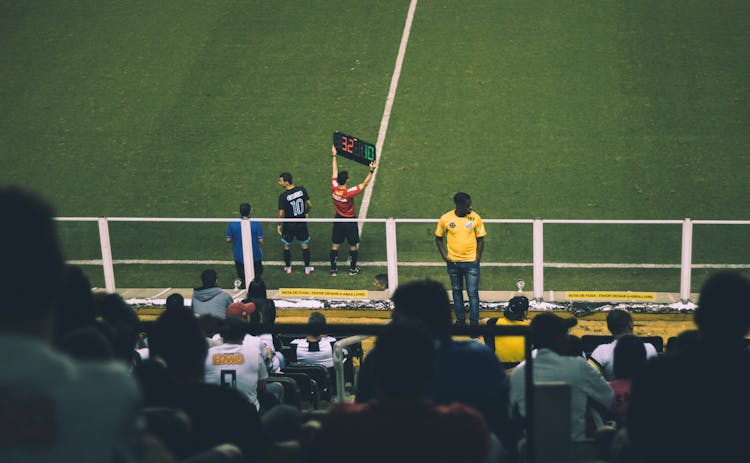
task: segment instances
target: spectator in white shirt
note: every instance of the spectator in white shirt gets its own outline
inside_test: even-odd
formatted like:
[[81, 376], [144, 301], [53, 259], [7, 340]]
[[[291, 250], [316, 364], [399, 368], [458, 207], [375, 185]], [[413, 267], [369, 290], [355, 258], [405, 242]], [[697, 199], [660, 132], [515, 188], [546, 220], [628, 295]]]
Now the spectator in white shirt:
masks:
[[324, 314], [317, 312], [312, 312], [308, 319], [308, 334], [305, 338], [301, 338], [291, 341], [292, 346], [296, 346], [296, 353], [297, 361], [301, 363], [314, 364], [321, 364], [329, 368], [333, 368], [333, 349], [336, 339], [330, 336], [324, 334], [327, 322]]
[[[609, 312], [607, 316], [607, 326], [614, 339], [611, 343], [601, 344], [594, 349], [589, 359], [590, 363], [599, 369], [601, 373], [607, 381], [611, 381], [615, 379], [614, 370], [614, 353], [615, 347], [619, 339], [626, 335], [633, 334], [634, 323], [631, 315], [629, 311], [622, 309], [614, 309]], [[644, 343], [646, 350], [647, 358], [657, 357], [657, 352], [654, 346], [649, 343]]]
[[[531, 320], [532, 341], [537, 350], [533, 365], [533, 382], [563, 381], [571, 386], [571, 439], [575, 441], [585, 440], [586, 436], [586, 415], [587, 401], [590, 400], [608, 409], [611, 405], [613, 398], [613, 390], [599, 373], [581, 357], [567, 355], [568, 329], [577, 323], [576, 318], [562, 318], [550, 312], [543, 312]], [[510, 409], [523, 415], [525, 412], [525, 397], [524, 378], [526, 364], [524, 360], [515, 368], [510, 378]]]

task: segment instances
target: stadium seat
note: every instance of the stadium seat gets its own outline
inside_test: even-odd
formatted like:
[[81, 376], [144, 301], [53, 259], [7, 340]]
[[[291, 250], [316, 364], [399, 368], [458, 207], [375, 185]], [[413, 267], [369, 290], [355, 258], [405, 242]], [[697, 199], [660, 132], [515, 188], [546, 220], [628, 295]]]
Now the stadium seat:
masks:
[[658, 353], [664, 353], [664, 339], [660, 336], [638, 336], [644, 343], [648, 343], [652, 344]]
[[317, 409], [319, 407], [320, 395], [317, 382], [306, 373], [297, 371], [285, 371], [281, 373], [273, 373], [268, 377], [278, 377], [276, 376], [288, 377], [294, 379], [299, 387], [300, 391], [300, 409], [311, 408]]
[[331, 377], [327, 367], [322, 365], [294, 362], [289, 364], [282, 370], [285, 374], [292, 373], [304, 373], [311, 377], [318, 385], [319, 399], [330, 402], [333, 393], [331, 385]]
[[283, 391], [281, 399], [281, 403], [283, 403], [301, 409], [301, 399], [302, 393], [299, 385], [295, 379], [291, 377], [279, 374], [272, 374], [265, 380], [268, 382], [275, 382], [281, 384], [283, 388]]

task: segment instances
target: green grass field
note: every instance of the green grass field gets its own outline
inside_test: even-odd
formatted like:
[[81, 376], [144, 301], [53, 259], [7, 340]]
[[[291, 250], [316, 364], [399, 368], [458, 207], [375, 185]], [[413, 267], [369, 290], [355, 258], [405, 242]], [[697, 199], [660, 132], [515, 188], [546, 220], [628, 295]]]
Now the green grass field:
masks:
[[[735, 1], [472, 1], [433, 1], [418, 3], [367, 217], [436, 218], [452, 207], [451, 195], [460, 190], [472, 193], [475, 208], [484, 218], [611, 219], [750, 219], [746, 188], [750, 165], [750, 3]], [[408, 8], [409, 1], [244, 2], [216, 1], [0, 1], [0, 36], [5, 51], [0, 58], [0, 184], [18, 184], [41, 193], [55, 205], [59, 216], [234, 217], [240, 201], [252, 202], [255, 217], [275, 217], [279, 172], [288, 171], [312, 194], [312, 217], [331, 217], [329, 147], [334, 129], [376, 142]], [[545, 261], [576, 263], [680, 263], [680, 226], [546, 225]], [[114, 259], [232, 260], [222, 224], [111, 224]], [[678, 292], [680, 270], [604, 269], [547, 269], [544, 284], [549, 289], [643, 290]], [[749, 226], [696, 226], [694, 263], [750, 264]], [[196, 287], [202, 265], [116, 265], [118, 287]], [[484, 261], [531, 262], [531, 225], [491, 224]], [[325, 267], [309, 278], [268, 266], [264, 276], [270, 287], [367, 288], [379, 267], [364, 267], [363, 276], [331, 280]], [[399, 224], [399, 260], [438, 261], [430, 224]], [[96, 223], [59, 224], [69, 259], [99, 259]], [[531, 268], [483, 268], [481, 289], [510, 290], [516, 278], [525, 278], [531, 287]], [[385, 261], [383, 224], [366, 225], [360, 254], [363, 261]], [[313, 261], [327, 261], [331, 225], [313, 224]], [[440, 267], [403, 267], [402, 280], [430, 276], [448, 282]], [[271, 224], [264, 224], [266, 260], [281, 260], [281, 249]], [[365, 177], [366, 167], [342, 160], [356, 182]], [[104, 285], [101, 267], [85, 266], [94, 286]], [[233, 265], [219, 266], [224, 287], [233, 279]], [[708, 271], [694, 270], [694, 292]]]

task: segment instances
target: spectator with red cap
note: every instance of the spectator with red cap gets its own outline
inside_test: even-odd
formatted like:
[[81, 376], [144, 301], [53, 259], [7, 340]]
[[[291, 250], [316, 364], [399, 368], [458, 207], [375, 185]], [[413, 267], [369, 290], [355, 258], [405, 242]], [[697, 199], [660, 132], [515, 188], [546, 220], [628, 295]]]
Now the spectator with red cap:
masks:
[[227, 307], [226, 312], [226, 317], [228, 318], [232, 317], [241, 319], [243, 321], [249, 322], [251, 318], [252, 314], [254, 314], [256, 310], [256, 305], [252, 302], [245, 303], [237, 301], [232, 303]]

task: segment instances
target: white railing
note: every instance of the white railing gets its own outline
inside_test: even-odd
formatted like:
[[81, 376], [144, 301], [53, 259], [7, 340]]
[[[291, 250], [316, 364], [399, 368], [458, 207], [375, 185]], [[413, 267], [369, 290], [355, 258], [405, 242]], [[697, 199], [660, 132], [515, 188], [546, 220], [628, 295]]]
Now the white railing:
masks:
[[[692, 268], [698, 267], [692, 264], [693, 231], [694, 225], [750, 225], [750, 220], [692, 220], [688, 218], [681, 220], [590, 220], [538, 219], [483, 219], [486, 224], [532, 224], [532, 232], [533, 256], [531, 265], [533, 269], [533, 297], [538, 301], [543, 300], [544, 290], [544, 268], [555, 266], [544, 261], [544, 224], [564, 224], [681, 225], [682, 230], [680, 270], [680, 298], [683, 303], [690, 301]], [[55, 220], [63, 222], [98, 222], [100, 244], [105, 283], [105, 287], [108, 292], [115, 292], [116, 288], [109, 229], [109, 222], [159, 222], [206, 223], [217, 222], [226, 223], [240, 220], [236, 218], [166, 218], [104, 217], [97, 218], [87, 217], [60, 217]], [[436, 223], [436, 219], [397, 219], [393, 218], [345, 219], [319, 218], [300, 219], [252, 218], [258, 222], [317, 222], [330, 223], [336, 221], [367, 223], [385, 223], [385, 228], [388, 286], [390, 293], [398, 286], [398, 266], [406, 264], [397, 260], [397, 223]], [[250, 221], [244, 218], [241, 222], [246, 280], [248, 282], [254, 278], [254, 274], [250, 227]], [[718, 265], [713, 267], [750, 268], [750, 264]], [[652, 267], [653, 265], [632, 264], [633, 267]], [[504, 265], [496, 263], [484, 263], [488, 265]], [[675, 267], [670, 264], [664, 267]]]

